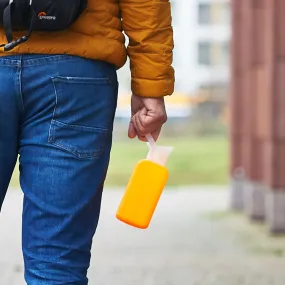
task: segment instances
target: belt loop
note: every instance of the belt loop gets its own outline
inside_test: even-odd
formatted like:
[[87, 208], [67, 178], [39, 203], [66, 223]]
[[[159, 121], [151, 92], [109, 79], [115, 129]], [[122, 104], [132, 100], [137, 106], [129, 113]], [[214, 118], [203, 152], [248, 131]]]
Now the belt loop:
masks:
[[20, 68], [22, 69], [24, 61], [24, 55], [22, 54], [20, 54]]

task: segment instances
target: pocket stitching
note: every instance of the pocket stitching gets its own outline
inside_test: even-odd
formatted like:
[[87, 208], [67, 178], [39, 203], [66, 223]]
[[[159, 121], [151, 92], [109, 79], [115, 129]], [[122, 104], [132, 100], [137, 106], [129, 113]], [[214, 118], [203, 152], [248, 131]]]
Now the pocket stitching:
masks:
[[[90, 83], [97, 84], [107, 83], [111, 84], [112, 80], [108, 78], [102, 78], [82, 77], [65, 77], [58, 76], [54, 77], [51, 77], [54, 89], [55, 99], [55, 104], [52, 117], [52, 120], [57, 122], [62, 123], [67, 125], [76, 127], [76, 126], [84, 128], [84, 127], [92, 129], [90, 128], [93, 128], [95, 130], [99, 129], [103, 130], [107, 130], [107, 129], [96, 127], [90, 127], [79, 125], [75, 125], [62, 122], [56, 119], [56, 113], [58, 109], [58, 99], [60, 96], [57, 91], [56, 85], [55, 82], [62, 82], [71, 84], [86, 83], [86, 78]], [[83, 81], [79, 82], [76, 81], [78, 79]], [[71, 78], [74, 81], [70, 81]]]
[[83, 84], [87, 83], [96, 84], [100, 84], [104, 83], [107, 84], [111, 84], [112, 82], [111, 78], [105, 77], [96, 78], [92, 77], [71, 77], [55, 76], [57, 77], [52, 77], [53, 82], [62, 82], [72, 84]]
[[[72, 148], [55, 141], [54, 136], [55, 129], [54, 125], [55, 126], [61, 127], [55, 124], [51, 124], [50, 131], [50, 136], [48, 140], [50, 143], [59, 147], [62, 149], [67, 151], [71, 153], [76, 156], [76, 157], [81, 159], [88, 158], [94, 158], [99, 156], [103, 151], [103, 149], [99, 149], [98, 151], [88, 152], [80, 152]], [[105, 134], [107, 135], [107, 131]], [[102, 133], [104, 133], [103, 131]]]
[[[78, 125], [69, 124], [61, 122], [56, 119], [56, 112], [58, 105], [58, 97], [59, 97], [56, 86], [55, 82], [76, 83], [86, 83], [85, 79], [93, 84], [98, 83], [106, 82], [104, 83], [109, 83], [112, 81], [108, 78], [99, 78], [77, 77], [63, 77], [58, 76], [54, 77], [51, 77], [54, 89], [55, 103], [51, 122], [50, 124], [48, 141], [52, 144], [57, 146], [64, 150], [68, 151], [80, 159], [89, 158], [94, 158], [99, 156], [103, 152], [103, 148], [95, 152], [80, 152], [73, 149], [65, 146], [55, 141], [55, 136], [54, 134], [55, 130], [55, 126], [78, 130], [79, 127], [81, 131], [86, 131], [91, 132], [91, 130], [98, 133], [99, 132], [106, 135], [108, 134], [108, 129], [101, 128], [97, 127], [90, 127]], [[70, 80], [71, 78], [76, 80], [72, 82]], [[82, 80], [77, 82], [77, 79], [84, 79]]]
[[56, 126], [68, 129], [72, 129], [73, 130], [89, 132], [94, 133], [94, 132], [101, 133], [108, 133], [108, 129], [97, 127], [92, 127], [80, 125], [69, 124], [62, 122], [61, 121], [52, 119], [51, 124], [56, 125]]

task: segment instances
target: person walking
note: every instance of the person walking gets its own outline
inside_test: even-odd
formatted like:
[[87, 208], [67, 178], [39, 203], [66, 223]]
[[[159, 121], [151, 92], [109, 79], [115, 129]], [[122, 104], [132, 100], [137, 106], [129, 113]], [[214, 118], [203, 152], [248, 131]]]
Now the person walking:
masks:
[[[22, 244], [25, 267], [25, 280], [28, 285], [88, 285], [87, 271], [90, 263], [92, 240], [98, 223], [103, 187], [109, 163], [112, 140], [113, 123], [117, 104], [118, 88], [117, 70], [124, 65], [128, 56], [130, 60], [132, 97], [131, 104], [132, 111], [128, 133], [129, 137], [145, 141], [145, 135], [151, 133], [156, 140], [167, 117], [164, 101], [164, 96], [173, 94], [174, 84], [174, 71], [172, 65], [173, 41], [173, 32], [171, 24], [171, 7], [168, 0], [88, 0], [86, 5], [75, 21], [62, 30], [50, 31], [33, 30], [26, 36], [27, 31], [14, 31], [12, 39], [9, 24], [11, 19], [4, 14], [4, 24], [0, 29], [0, 71], [0, 209], [3, 203], [18, 156], [20, 164], [20, 183], [24, 196], [23, 207]], [[56, 16], [39, 10], [34, 23], [44, 23], [56, 21], [63, 13]], [[21, 1], [13, 0], [8, 4], [12, 6], [9, 11], [14, 17], [21, 15], [16, 10]], [[36, 11], [39, 1], [30, 1]], [[130, 40], [126, 48], [124, 32]], [[1, 1], [0, 6], [6, 1]]]

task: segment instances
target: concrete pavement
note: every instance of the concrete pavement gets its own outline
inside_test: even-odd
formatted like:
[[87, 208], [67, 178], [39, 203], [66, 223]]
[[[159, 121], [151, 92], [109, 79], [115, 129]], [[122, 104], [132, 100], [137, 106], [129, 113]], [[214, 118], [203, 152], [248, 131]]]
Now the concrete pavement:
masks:
[[[275, 238], [268, 236], [265, 228], [261, 225], [250, 225], [249, 221], [243, 215], [227, 212], [228, 194], [223, 189], [202, 187], [195, 187], [189, 190], [181, 188], [165, 191], [161, 199], [151, 225], [149, 229], [144, 231], [132, 228], [116, 220], [115, 213], [123, 192], [119, 190], [108, 190], [104, 192], [101, 217], [97, 233], [94, 239], [93, 254], [89, 275], [90, 285], [218, 285], [284, 285], [285, 247], [284, 238]], [[21, 251], [21, 213], [22, 195], [20, 191], [14, 190], [9, 192], [0, 217], [0, 285], [24, 285], [23, 276], [23, 267]]]

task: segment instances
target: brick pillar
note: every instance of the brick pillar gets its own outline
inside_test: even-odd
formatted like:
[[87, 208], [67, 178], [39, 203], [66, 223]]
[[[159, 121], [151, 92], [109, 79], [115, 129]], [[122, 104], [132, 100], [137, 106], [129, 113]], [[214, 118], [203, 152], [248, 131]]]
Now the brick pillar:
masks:
[[[231, 163], [232, 187], [231, 204], [232, 208], [244, 208], [247, 214], [253, 218], [261, 218], [265, 216], [271, 232], [285, 232], [285, 38], [284, 34], [285, 20], [283, 14], [285, 10], [285, 0], [232, 0], [233, 12], [232, 66], [231, 117], [231, 128], [230, 132], [231, 144]], [[234, 176], [238, 169], [242, 169], [239, 174], [244, 172], [245, 176]], [[241, 196], [245, 198], [242, 202]]]
[[265, 68], [264, 64], [265, 60], [264, 43], [264, 27], [263, 18], [265, 13], [264, 0], [232, 0], [232, 42], [231, 83], [231, 127], [230, 131], [231, 145], [231, 191], [230, 200], [232, 209], [240, 209], [244, 208], [247, 214], [252, 218], [263, 219], [265, 214], [264, 201], [264, 187], [262, 183], [262, 175], [263, 141], [257, 136], [258, 122], [258, 109], [259, 93], [262, 91], [260, 83], [262, 83]]
[[264, 169], [265, 171], [264, 180], [267, 185], [269, 190], [266, 199], [266, 218], [271, 232], [285, 232], [285, 43], [284, 30], [285, 20], [283, 11], [285, 10], [285, 1], [281, 0], [266, 0], [268, 8], [266, 18], [267, 19], [266, 40], [267, 77], [268, 79], [268, 93], [264, 100], [264, 111], [269, 117], [264, 129], [264, 137], [266, 138], [265, 149], [265, 160]]
[[265, 6], [265, 0], [247, 0], [243, 11], [248, 16], [245, 24], [246, 32], [244, 40], [246, 43], [245, 57], [243, 60], [245, 63], [245, 94], [246, 98], [244, 107], [246, 111], [245, 118], [244, 149], [243, 156], [244, 165], [247, 181], [244, 193], [244, 208], [249, 217], [256, 219], [265, 219], [265, 186], [263, 182], [263, 172], [264, 142], [263, 138], [259, 136], [260, 127], [266, 119], [260, 112], [258, 107], [263, 95], [263, 91], [265, 87], [264, 80], [266, 67], [265, 62], [265, 53], [264, 46], [265, 38], [264, 34], [265, 26], [264, 20], [266, 7]]
[[243, 43], [244, 17], [243, 9], [245, 0], [232, 0], [232, 22], [231, 59], [231, 84], [230, 107], [231, 110], [230, 115], [230, 155], [231, 159], [230, 168], [231, 181], [230, 190], [230, 205], [232, 209], [239, 210], [243, 209], [244, 205], [244, 201], [243, 196], [245, 184], [243, 157], [243, 132], [245, 124], [244, 117], [244, 101], [245, 97], [244, 90], [244, 65], [242, 60], [244, 47]]

